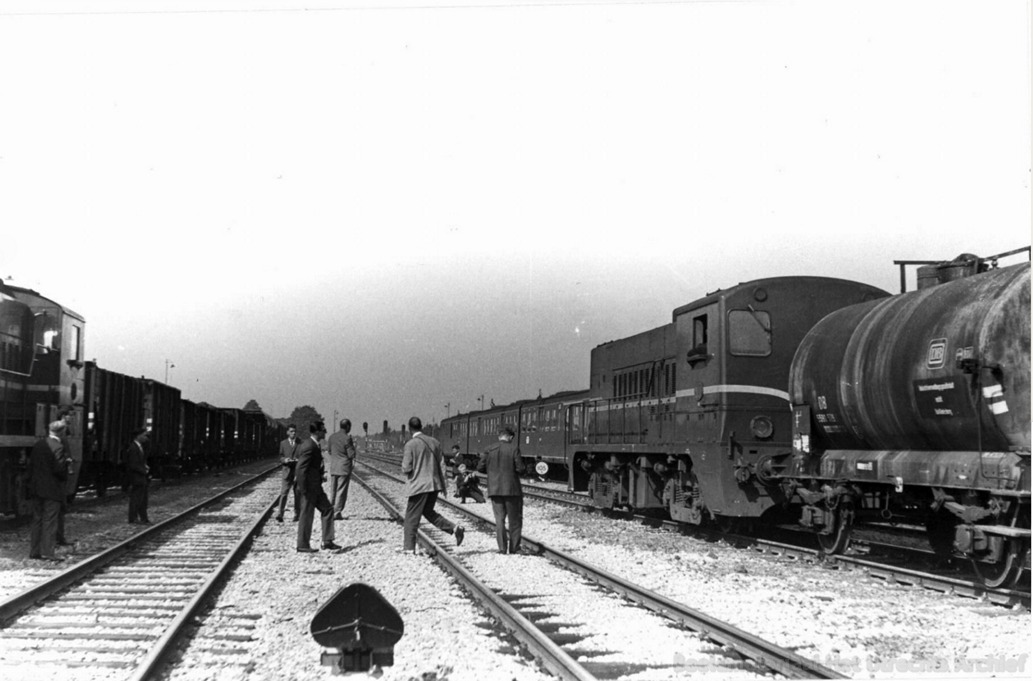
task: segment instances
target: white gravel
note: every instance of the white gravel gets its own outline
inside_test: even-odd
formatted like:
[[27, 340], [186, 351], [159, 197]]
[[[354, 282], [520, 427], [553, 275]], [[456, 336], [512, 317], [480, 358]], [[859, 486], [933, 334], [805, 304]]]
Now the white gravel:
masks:
[[[856, 678], [1028, 678], [1033, 666], [1030, 661], [1031, 613], [884, 582], [733, 548], [642, 526], [528, 500], [525, 504], [525, 532], [536, 539], [782, 645], [796, 646], [799, 653]], [[219, 679], [278, 680], [335, 678], [329, 667], [320, 666], [320, 648], [309, 635], [309, 622], [317, 608], [343, 586], [360, 581], [375, 587], [401, 613], [406, 632], [395, 648], [395, 665], [384, 669], [384, 680], [499, 679], [534, 680], [549, 678], [518, 654], [448, 577], [429, 558], [400, 553], [401, 527], [357, 485], [353, 484], [344, 521], [337, 521], [337, 542], [347, 549], [342, 554], [294, 552], [296, 524], [270, 522], [220, 594], [216, 606], [200, 619], [197, 638], [170, 679]], [[523, 590], [542, 596], [542, 608], [554, 613], [566, 603], [608, 611], [621, 605], [581, 587], [577, 582], [545, 584], [535, 578], [533, 557], [497, 555], [492, 534], [470, 530], [459, 554], [499, 584], [510, 579], [529, 579], [503, 586], [514, 593]], [[0, 533], [0, 599], [8, 596], [53, 569], [25, 559], [28, 528]], [[69, 534], [77, 540], [76, 557], [113, 542], [134, 529], [124, 522], [124, 503], [115, 508], [70, 516]], [[700, 674], [691, 667], [704, 659], [686, 634], [673, 630], [672, 637], [656, 647], [656, 661], [669, 667], [627, 679], [661, 679]], [[600, 635], [583, 643], [601, 650], [616, 650], [619, 642]], [[152, 499], [152, 519], [160, 520], [167, 501], [158, 490]], [[635, 635], [615, 622], [611, 635], [619, 639]], [[491, 517], [489, 504], [468, 504], [464, 507]], [[737, 669], [711, 670], [713, 678], [729, 678]], [[313, 533], [313, 546], [318, 546], [318, 521]]]

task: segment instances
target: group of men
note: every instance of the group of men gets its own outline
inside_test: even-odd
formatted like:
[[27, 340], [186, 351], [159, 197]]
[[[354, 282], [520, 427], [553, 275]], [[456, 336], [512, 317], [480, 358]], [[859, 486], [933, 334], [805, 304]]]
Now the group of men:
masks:
[[[318, 509], [321, 517], [321, 549], [340, 552], [343, 548], [334, 542], [335, 536], [334, 520], [342, 520], [351, 476], [357, 451], [351, 432], [351, 421], [343, 418], [340, 422], [340, 429], [327, 439], [329, 466], [324, 464], [321, 442], [326, 438], [326, 426], [320, 420], [309, 425], [309, 438], [299, 439], [295, 424], [288, 425], [288, 437], [280, 443], [281, 475], [281, 486], [275, 519], [283, 523], [288, 497], [294, 496], [294, 521], [298, 522], [296, 552], [313, 553], [317, 551], [310, 543], [315, 514]], [[324, 492], [323, 482], [328, 472], [330, 481], [330, 497]]]
[[[69, 482], [74, 479], [74, 465], [69, 438], [71, 411], [66, 409], [59, 419], [48, 424], [48, 436], [37, 440], [30, 454], [26, 479], [27, 498], [32, 509], [29, 558], [60, 563], [64, 558], [56, 555], [56, 546], [70, 546], [65, 531], [65, 517], [72, 492]], [[145, 448], [151, 433], [142, 427], [132, 433], [133, 439], [123, 455], [124, 479], [123, 486], [128, 494], [128, 523], [150, 524], [148, 517], [148, 502], [149, 470]]]
[[[421, 517], [425, 518], [438, 528], [455, 536], [457, 545], [462, 543], [465, 531], [463, 526], [454, 524], [436, 512], [434, 506], [439, 494], [447, 490], [444, 478], [441, 446], [437, 439], [422, 434], [422, 422], [417, 416], [409, 420], [409, 429], [412, 435], [404, 448], [401, 468], [407, 479], [408, 502], [403, 527], [403, 552], [415, 551], [416, 530]], [[499, 430], [499, 441], [487, 449], [478, 461], [477, 470], [487, 474], [487, 494], [491, 501], [496, 525], [496, 538], [499, 553], [520, 553], [522, 531], [522, 489], [519, 476], [524, 470], [518, 446], [513, 442], [515, 432], [507, 425]]]
[[[308, 438], [298, 438], [296, 425], [290, 425], [279, 451], [282, 468], [281, 485], [275, 519], [282, 523], [290, 495], [294, 497], [294, 521], [298, 523], [296, 552], [316, 553], [310, 542], [316, 510], [321, 514], [321, 549], [340, 553], [342, 547], [335, 543], [334, 520], [343, 520], [350, 480], [357, 452], [349, 419], [342, 419], [339, 430], [327, 438], [328, 465], [324, 464], [322, 443], [328, 433], [322, 421], [311, 423]], [[64, 514], [68, 500], [68, 481], [74, 469], [67, 436], [67, 418], [49, 424], [49, 434], [35, 443], [29, 462], [28, 493], [33, 512], [30, 534], [30, 558], [52, 561], [63, 560], [55, 554], [56, 545], [69, 545], [64, 535]], [[455, 537], [458, 546], [464, 539], [465, 527], [455, 524], [433, 510], [439, 494], [446, 491], [442, 449], [438, 440], [422, 433], [422, 420], [414, 416], [409, 421], [410, 438], [403, 449], [402, 472], [406, 475], [408, 500], [403, 526], [403, 552], [415, 552], [416, 533], [421, 517]], [[487, 494], [491, 500], [496, 522], [496, 537], [500, 553], [519, 553], [522, 529], [522, 492], [519, 476], [524, 470], [512, 428], [505, 426], [500, 430], [498, 443], [487, 449], [478, 462], [477, 470], [487, 474]], [[149, 468], [145, 450], [151, 433], [145, 429], [137, 429], [123, 457], [129, 523], [151, 524], [148, 515]], [[330, 497], [322, 486], [329, 475]], [[471, 481], [464, 481], [468, 492]]]
[[[289, 497], [294, 497], [294, 520], [298, 523], [296, 552], [313, 553], [318, 551], [310, 545], [315, 511], [321, 512], [321, 549], [339, 552], [343, 550], [335, 541], [334, 520], [342, 520], [351, 475], [357, 451], [351, 431], [350, 419], [340, 421], [340, 430], [327, 438], [328, 464], [324, 464], [321, 444], [327, 433], [323, 422], [312, 422], [308, 439], [299, 439], [294, 424], [288, 426], [288, 437], [279, 444], [282, 473], [276, 520], [282, 523]], [[408, 424], [411, 436], [404, 446], [401, 469], [406, 478], [406, 493], [408, 500], [403, 523], [403, 552], [414, 552], [416, 547], [416, 531], [422, 517], [444, 532], [454, 535], [457, 545], [462, 545], [466, 529], [436, 512], [434, 508], [439, 494], [447, 490], [444, 473], [442, 448], [438, 440], [423, 433], [422, 419], [413, 416]], [[519, 553], [522, 533], [522, 490], [519, 476], [524, 471], [518, 447], [513, 443], [514, 431], [505, 425], [499, 432], [499, 442], [488, 448], [478, 462], [477, 469], [487, 474], [487, 494], [491, 500], [496, 523], [496, 537], [499, 553]], [[329, 498], [322, 485], [329, 474], [330, 492]]]

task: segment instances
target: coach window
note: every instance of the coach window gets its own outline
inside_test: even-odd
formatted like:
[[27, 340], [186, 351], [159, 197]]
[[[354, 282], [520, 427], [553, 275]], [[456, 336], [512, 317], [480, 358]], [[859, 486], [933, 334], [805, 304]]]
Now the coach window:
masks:
[[730, 351], [732, 355], [763, 357], [771, 354], [771, 332], [770, 315], [765, 311], [745, 310], [733, 310], [728, 313]]

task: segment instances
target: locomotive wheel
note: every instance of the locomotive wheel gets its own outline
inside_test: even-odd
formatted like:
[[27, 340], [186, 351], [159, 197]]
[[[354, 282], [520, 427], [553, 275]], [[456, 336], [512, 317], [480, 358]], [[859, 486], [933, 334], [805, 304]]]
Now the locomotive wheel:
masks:
[[1008, 539], [1005, 548], [1005, 554], [998, 563], [984, 563], [976, 560], [972, 561], [974, 570], [984, 585], [991, 588], [998, 588], [1009, 589], [1015, 586], [1021, 577], [1029, 550], [1029, 541], [1016, 539]]
[[843, 501], [836, 508], [830, 510], [833, 520], [833, 527], [830, 534], [817, 534], [818, 541], [821, 548], [826, 554], [843, 554], [850, 544], [854, 512], [852, 503]]
[[[1007, 538], [1003, 556], [1001, 560], [995, 563], [988, 563], [972, 560], [974, 570], [984, 585], [990, 588], [998, 588], [1009, 589], [1015, 586], [1022, 575], [1030, 549], [1029, 539], [1023, 538]], [[1012, 513], [1011, 527], [1030, 528], [1030, 521], [1029, 508]]]

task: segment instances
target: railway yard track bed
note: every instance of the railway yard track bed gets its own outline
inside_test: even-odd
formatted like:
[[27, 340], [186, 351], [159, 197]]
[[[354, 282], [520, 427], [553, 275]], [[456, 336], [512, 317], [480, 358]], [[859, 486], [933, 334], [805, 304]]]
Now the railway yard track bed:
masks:
[[[868, 579], [860, 574], [743, 550], [721, 541], [708, 541], [578, 510], [526, 500], [524, 531], [554, 547], [764, 638], [854, 678], [887, 677], [915, 671], [963, 672], [979, 665], [1007, 674], [1026, 664], [1031, 628], [1030, 611], [1025, 607], [1002, 607], [983, 600], [965, 599], [881, 580]], [[491, 520], [490, 505], [468, 502], [460, 507]]]
[[[525, 505], [525, 532], [534, 539], [795, 652], [842, 675], [857, 678], [894, 678], [917, 671], [1023, 678], [1028, 674], [1029, 611], [914, 589], [632, 523], [529, 500]], [[339, 588], [359, 581], [373, 586], [400, 612], [406, 631], [394, 649], [395, 665], [384, 668], [381, 681], [504, 679], [535, 681], [551, 678], [450, 575], [426, 556], [401, 553], [401, 526], [357, 483], [350, 492], [345, 520], [335, 523], [341, 552], [295, 553], [296, 524], [265, 521], [231, 574], [188, 621], [187, 631], [153, 677], [166, 681], [334, 678], [320, 663], [321, 649], [308, 632], [313, 615]], [[543, 559], [534, 555], [499, 556], [491, 529], [462, 518], [459, 508], [490, 518], [490, 505], [469, 503], [454, 509], [439, 501], [439, 511], [469, 528], [461, 548], [448, 535], [440, 539], [443, 545], [579, 661], [595, 678], [647, 681], [703, 677], [712, 679], [772, 677], [769, 671], [625, 599], [592, 586], [575, 573], [542, 568]], [[171, 616], [183, 606], [169, 601], [185, 597], [210, 562], [157, 547], [146, 551], [166, 572], [161, 596], [143, 569], [115, 568], [92, 588], [105, 595], [107, 628], [102, 641], [96, 608], [85, 600], [68, 601], [47, 615], [48, 638], [31, 629], [43, 620], [26, 619], [7, 631], [15, 647], [31, 645], [30, 663], [13, 674], [0, 672], [5, 680], [128, 679], [124, 661], [155, 635], [146, 623]], [[3, 599], [24, 587], [15, 587], [66, 569], [11, 556], [26, 549], [17, 529], [0, 533], [6, 563]], [[86, 558], [80, 546], [114, 543], [108, 533], [139, 529], [122, 523], [123, 504], [117, 504], [119, 527], [111, 527], [100, 510], [75, 521], [73, 561]], [[205, 512], [216, 528], [227, 527], [234, 512], [221, 509]], [[586, 613], [603, 623], [592, 629], [583, 618]]]

